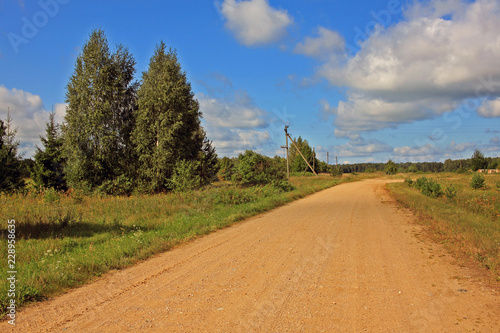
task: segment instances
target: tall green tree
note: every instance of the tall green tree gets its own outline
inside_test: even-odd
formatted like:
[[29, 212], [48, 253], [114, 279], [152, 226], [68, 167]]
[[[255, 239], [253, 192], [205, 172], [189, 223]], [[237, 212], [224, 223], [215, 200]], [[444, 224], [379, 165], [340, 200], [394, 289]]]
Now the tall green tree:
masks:
[[7, 127], [1, 119], [0, 122], [0, 192], [10, 192], [16, 190], [22, 189], [25, 185], [24, 181], [21, 176], [21, 161], [17, 150], [20, 142], [15, 140], [15, 136], [17, 129], [12, 128], [12, 120], [9, 113], [7, 121]]
[[35, 163], [31, 171], [31, 176], [37, 188], [53, 188], [57, 190], [66, 190], [67, 188], [64, 170], [64, 159], [62, 150], [63, 142], [59, 127], [59, 125], [55, 122], [53, 112], [50, 115], [49, 121], [46, 126], [46, 137], [40, 137], [44, 148], [44, 150], [37, 147], [35, 155], [34, 154]]
[[134, 160], [131, 134], [133, 127], [137, 84], [132, 82], [135, 71], [135, 60], [125, 47], [119, 45], [115, 53], [111, 53], [106, 37], [103, 31], [99, 29], [92, 32], [76, 61], [74, 72], [67, 86], [66, 101], [68, 105], [64, 122], [62, 127], [64, 142], [64, 155], [66, 159], [66, 172], [68, 181], [72, 186], [93, 189], [107, 181], [117, 178], [130, 171], [130, 166]]
[[386, 163], [384, 170], [385, 169], [386, 174], [390, 175], [397, 174], [398, 172], [398, 167], [394, 161], [390, 160]]
[[471, 158], [471, 167], [472, 171], [476, 171], [480, 169], [484, 169], [487, 167], [488, 163], [484, 156], [484, 155], [479, 149], [475, 149], [475, 150]]
[[[290, 170], [293, 172], [305, 172], [303, 171], [311, 172], [307, 164], [301, 156], [295, 146], [292, 143], [289, 151], [290, 165]], [[300, 135], [295, 141], [296, 144], [303, 156], [304, 156], [311, 166], [313, 165], [313, 160], [314, 156], [313, 151], [307, 140], [302, 139]], [[314, 163], [316, 166], [320, 162], [316, 159]]]
[[[205, 135], [200, 124], [201, 113], [199, 109], [199, 103], [194, 97], [191, 86], [186, 77], [186, 73], [182, 71], [176, 52], [167, 49], [162, 41], [157, 47], [150, 61], [148, 70], [142, 74], [142, 83], [138, 92], [138, 109], [133, 137], [139, 161], [139, 175], [144, 188], [151, 191], [159, 191], [167, 189], [177, 162], [199, 160], [204, 144]], [[210, 153], [210, 149], [205, 150], [205, 156]]]

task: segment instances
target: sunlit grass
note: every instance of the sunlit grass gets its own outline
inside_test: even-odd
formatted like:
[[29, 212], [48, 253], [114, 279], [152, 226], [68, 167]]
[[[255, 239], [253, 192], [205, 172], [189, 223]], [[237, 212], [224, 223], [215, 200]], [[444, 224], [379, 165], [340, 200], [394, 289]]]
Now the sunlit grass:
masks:
[[[486, 189], [472, 189], [471, 184], [472, 174], [440, 174], [424, 175], [429, 178], [434, 178], [445, 189], [452, 186], [457, 190], [456, 196], [452, 198], [443, 197], [436, 199], [426, 197], [415, 188], [403, 183], [389, 184], [389, 188], [399, 202], [405, 206], [415, 211], [422, 217], [421, 221], [430, 227], [435, 236], [448, 246], [451, 250], [465, 253], [479, 261], [485, 266], [500, 274], [500, 192], [497, 186], [500, 181], [500, 174], [485, 175], [486, 181]], [[422, 175], [410, 175], [414, 181]]]

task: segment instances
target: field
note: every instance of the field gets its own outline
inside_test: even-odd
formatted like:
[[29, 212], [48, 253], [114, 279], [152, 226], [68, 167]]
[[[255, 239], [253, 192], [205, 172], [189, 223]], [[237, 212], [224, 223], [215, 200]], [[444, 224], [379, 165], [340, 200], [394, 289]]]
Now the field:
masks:
[[473, 189], [471, 185], [472, 173], [462, 174], [448, 173], [450, 174], [441, 174], [409, 175], [413, 181], [422, 176], [435, 180], [440, 184], [443, 191], [453, 187], [456, 191], [456, 195], [448, 197], [444, 194], [438, 198], [432, 198], [421, 193], [414, 185], [410, 187], [405, 183], [394, 183], [388, 185], [392, 194], [401, 204], [417, 213], [421, 217], [420, 221], [429, 227], [435, 239], [446, 245], [448, 249], [458, 255], [463, 254], [473, 258], [495, 273], [500, 281], [500, 174], [485, 175], [485, 187], [480, 189]]
[[[69, 288], [87, 283], [93, 278], [113, 269], [121, 269], [192, 239], [230, 225], [245, 218], [274, 208], [320, 190], [345, 182], [363, 178], [356, 175], [337, 179], [328, 176], [314, 177], [292, 177], [291, 182], [296, 188], [290, 192], [283, 192], [271, 186], [240, 188], [227, 183], [217, 183], [202, 190], [183, 193], [173, 193], [158, 195], [139, 195], [128, 197], [85, 196], [75, 192], [68, 195], [50, 191], [43, 194], [13, 195], [0, 195], [0, 218], [2, 222], [2, 239], [6, 240], [8, 219], [16, 219], [16, 257], [18, 305], [40, 300], [63, 292]], [[0, 289], [1, 312], [5, 313], [7, 298], [7, 257], [4, 258], [0, 275], [2, 282]], [[0, 251], [7, 254], [7, 241], [2, 241]]]

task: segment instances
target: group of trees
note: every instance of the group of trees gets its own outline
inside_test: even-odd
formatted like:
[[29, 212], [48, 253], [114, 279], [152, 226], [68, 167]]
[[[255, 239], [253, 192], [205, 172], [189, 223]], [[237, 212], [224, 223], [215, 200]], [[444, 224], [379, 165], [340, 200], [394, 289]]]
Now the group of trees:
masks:
[[[175, 51], [168, 50], [163, 42], [158, 45], [140, 82], [134, 81], [136, 61], [124, 46], [120, 45], [112, 53], [103, 30], [95, 30], [91, 34], [76, 61], [74, 72], [67, 85], [66, 100], [68, 105], [62, 125], [55, 124], [54, 115], [50, 116], [46, 129], [46, 136], [42, 138], [43, 149], [38, 148], [34, 157], [35, 162], [31, 170], [31, 176], [36, 186], [64, 190], [70, 187], [92, 191], [98, 190], [120, 194], [137, 188], [151, 192], [164, 191], [188, 184], [192, 187], [203, 186], [216, 175], [217, 155], [201, 124], [201, 112], [185, 74], [182, 70]], [[16, 155], [18, 143], [13, 142], [14, 133], [1, 122], [0, 131], [1, 136], [0, 147], [1, 171], [0, 188], [7, 191], [20, 188], [24, 185], [18, 178], [20, 158]]]

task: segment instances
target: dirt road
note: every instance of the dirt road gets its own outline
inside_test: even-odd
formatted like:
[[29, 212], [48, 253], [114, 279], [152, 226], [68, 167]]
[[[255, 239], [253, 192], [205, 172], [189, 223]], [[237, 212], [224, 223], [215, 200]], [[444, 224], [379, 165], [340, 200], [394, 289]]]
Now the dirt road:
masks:
[[[38, 304], [18, 313], [17, 330], [21, 332], [123, 332], [132, 331], [181, 332], [500, 332], [500, 298], [498, 293], [478, 280], [470, 269], [458, 266], [442, 247], [419, 236], [421, 230], [412, 221], [412, 215], [398, 209], [383, 189], [384, 180], [369, 180], [337, 186], [187, 244], [126, 270], [110, 273], [92, 284], [75, 290], [52, 300]], [[4, 321], [0, 326], [0, 332], [9, 327]]]

